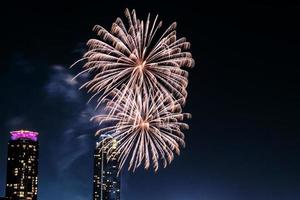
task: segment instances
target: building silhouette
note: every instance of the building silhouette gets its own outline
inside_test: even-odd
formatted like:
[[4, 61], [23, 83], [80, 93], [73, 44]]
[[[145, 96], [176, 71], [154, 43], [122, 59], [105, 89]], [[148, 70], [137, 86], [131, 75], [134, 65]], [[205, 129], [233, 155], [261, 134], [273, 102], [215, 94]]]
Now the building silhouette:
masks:
[[39, 150], [38, 137], [38, 133], [30, 131], [21, 130], [19, 131], [12, 131], [8, 146], [7, 171], [6, 193], [6, 197], [13, 200], [37, 200], [38, 184], [38, 158]]
[[[108, 161], [107, 156], [107, 151], [109, 147], [105, 148], [100, 148], [104, 145], [108, 144], [109, 140], [112, 140], [107, 138], [106, 137], [105, 141], [100, 142], [97, 146], [94, 153], [94, 162], [93, 193], [93, 200], [120, 200], [120, 177], [118, 174], [118, 162], [116, 158], [114, 157]], [[111, 144], [113, 149], [116, 144], [117, 146], [117, 141], [112, 141]]]

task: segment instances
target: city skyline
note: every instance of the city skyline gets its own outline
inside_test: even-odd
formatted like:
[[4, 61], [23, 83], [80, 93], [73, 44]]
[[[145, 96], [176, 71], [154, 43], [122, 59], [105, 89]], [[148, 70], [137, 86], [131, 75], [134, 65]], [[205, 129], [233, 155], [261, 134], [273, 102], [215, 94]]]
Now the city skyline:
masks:
[[[23, 130], [11, 131], [8, 141], [8, 153], [6, 163], [7, 165], [6, 172], [5, 197], [0, 197], [0, 199], [23, 200], [37, 200], [38, 192], [38, 161], [39, 153], [38, 132]], [[104, 140], [103, 136], [99, 143], [95, 142], [95, 148], [93, 156], [94, 158], [94, 166], [93, 168], [94, 174], [91, 178], [93, 181], [93, 193], [91, 196], [93, 200], [120, 200], [120, 177], [117, 158], [108, 159], [107, 148], [101, 148], [108, 140]], [[112, 144], [114, 149], [118, 145], [116, 141]]]
[[10, 133], [11, 135], [8, 141], [8, 148], [6, 178], [6, 182], [5, 197], [9, 198], [13, 200], [37, 200], [38, 188], [38, 160], [39, 154], [38, 133], [36, 132], [24, 130], [20, 130], [16, 131], [11, 131]]
[[[94, 153], [94, 161], [93, 192], [93, 200], [120, 200], [121, 186], [120, 181], [121, 177], [119, 173], [118, 166], [118, 162], [117, 157], [112, 157], [114, 158], [108, 159], [107, 149], [108, 151], [109, 146], [102, 148], [104, 144], [106, 146], [108, 141], [107, 138], [104, 142], [105, 137], [102, 137], [100, 142], [96, 145]], [[113, 148], [116, 148], [117, 142], [114, 140], [111, 144]], [[111, 138], [108, 140], [112, 140]]]
[[158, 14], [166, 26], [174, 21], [178, 21], [178, 34], [191, 42], [191, 49], [196, 65], [189, 73], [189, 80], [187, 102], [184, 112], [194, 114], [187, 122], [191, 128], [185, 132], [186, 146], [167, 168], [160, 168], [158, 172], [137, 169], [134, 173], [123, 170], [121, 176], [121, 200], [213, 200], [296, 200], [300, 195], [299, 149], [300, 139], [298, 122], [300, 110], [299, 103], [299, 61], [298, 56], [300, 49], [298, 22], [300, 15], [298, 2], [292, 3], [263, 1], [259, 2], [203, 1], [198, 2], [190, 0], [184, 1], [113, 1], [90, 2], [43, 2], [39, 3], [23, 2], [16, 3], [11, 1], [4, 5], [1, 14], [3, 35], [1, 44], [3, 52], [0, 57], [0, 86], [1, 90], [0, 107], [0, 196], [5, 196], [7, 141], [11, 130], [35, 130], [40, 133], [39, 180], [38, 197], [42, 200], [85, 200], [91, 197], [93, 190], [93, 158], [97, 125], [88, 119], [97, 114], [93, 103], [86, 104], [90, 96], [78, 89], [87, 77], [76, 80], [71, 79], [81, 70], [77, 68], [68, 68], [87, 51], [85, 44], [91, 38], [96, 37], [92, 30], [95, 24], [99, 24], [108, 29], [113, 21], [127, 8], [136, 10], [144, 20], [148, 13]]

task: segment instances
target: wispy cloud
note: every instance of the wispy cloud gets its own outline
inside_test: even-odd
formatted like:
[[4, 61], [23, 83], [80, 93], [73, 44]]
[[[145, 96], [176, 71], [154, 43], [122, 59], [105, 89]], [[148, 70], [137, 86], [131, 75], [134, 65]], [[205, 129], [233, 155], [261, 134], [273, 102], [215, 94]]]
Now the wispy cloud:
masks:
[[93, 136], [95, 131], [97, 128], [97, 124], [90, 122], [91, 117], [101, 112], [101, 108], [96, 110], [95, 111], [93, 103], [86, 104], [87, 99], [83, 94], [83, 92], [78, 90], [82, 81], [88, 77], [82, 77], [78, 80], [74, 80], [72, 75], [69, 69], [60, 65], [52, 66], [52, 72], [48, 82], [45, 87], [45, 91], [50, 98], [54, 98], [65, 103], [63, 104], [70, 109], [68, 117], [65, 121], [64, 126], [60, 134], [58, 146], [56, 150], [56, 162], [58, 175], [62, 174], [71, 169], [76, 161], [80, 160], [83, 156], [87, 156], [88, 152], [92, 151], [95, 146], [95, 140]]
[[16, 116], [10, 119], [6, 122], [6, 126], [11, 130], [12, 129], [14, 129], [23, 125], [26, 120], [26, 117], [22, 115], [18, 116]]
[[52, 73], [50, 76], [49, 82], [46, 85], [46, 90], [48, 95], [54, 97], [59, 98], [63, 98], [65, 101], [70, 102], [78, 101], [79, 96], [78, 87], [78, 81], [72, 78], [74, 77], [69, 73], [65, 67], [58, 65], [52, 67]]
[[[92, 176], [88, 177], [79, 178], [78, 169], [86, 170], [86, 172], [82, 172], [82, 174], [86, 174], [92, 170], [93, 149], [95, 148], [95, 141], [94, 134], [98, 125], [90, 122], [90, 118], [100, 112], [99, 110], [95, 110], [93, 104], [86, 104], [87, 98], [84, 94], [84, 92], [79, 90], [82, 80], [88, 77], [81, 77], [81, 80], [74, 80], [70, 70], [66, 67], [59, 65], [51, 67], [51, 73], [49, 79], [44, 88], [45, 93], [51, 101], [54, 100], [60, 102], [58, 109], [64, 109], [68, 111], [64, 120], [63, 126], [59, 131], [58, 129], [59, 134], [55, 141], [56, 145], [54, 149], [53, 148], [51, 154], [55, 164], [56, 174], [59, 179], [61, 179], [60, 184], [64, 185], [66, 190], [70, 190], [69, 193], [73, 193], [73, 199], [79, 199], [77, 200], [85, 199], [82, 191], [76, 191], [76, 187], [87, 188], [86, 184], [88, 180], [92, 180]], [[68, 185], [70, 184], [70, 180], [73, 180], [74, 187], [70, 188]]]

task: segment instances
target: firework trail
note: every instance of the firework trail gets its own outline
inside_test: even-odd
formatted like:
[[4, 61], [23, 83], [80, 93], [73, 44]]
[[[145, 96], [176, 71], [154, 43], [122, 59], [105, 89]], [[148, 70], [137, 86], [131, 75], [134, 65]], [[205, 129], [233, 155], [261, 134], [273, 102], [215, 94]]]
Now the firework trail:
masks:
[[137, 18], [135, 10], [131, 12], [127, 9], [124, 11], [128, 21], [128, 26], [119, 18], [113, 23], [110, 32], [97, 24], [94, 28], [100, 39], [92, 39], [88, 41], [89, 50], [78, 63], [82, 60], [87, 61], [82, 70], [77, 76], [87, 73], [92, 74], [92, 79], [83, 84], [81, 88], [88, 88], [88, 92], [94, 93], [91, 98], [97, 98], [99, 107], [102, 102], [113, 89], [119, 89], [123, 93], [122, 97], [130, 90], [139, 87], [144, 93], [148, 93], [150, 89], [163, 95], [167, 98], [174, 100], [184, 105], [187, 94], [186, 88], [188, 83], [188, 72], [181, 68], [194, 66], [194, 63], [191, 53], [187, 52], [190, 47], [190, 43], [184, 38], [177, 38], [176, 33], [176, 23], [171, 24], [160, 36], [157, 34], [163, 23], [159, 20], [157, 15], [152, 23], [150, 13], [145, 22]]
[[[115, 156], [119, 159], [119, 168], [120, 170], [128, 159], [129, 161], [129, 166], [128, 170], [133, 170], [142, 165], [147, 169], [152, 165], [155, 171], [158, 170], [160, 161], [165, 168], [173, 160], [174, 156], [173, 152], [180, 153], [180, 146], [185, 146], [183, 130], [188, 128], [187, 124], [180, 122], [185, 118], [189, 118], [191, 114], [185, 113], [181, 113], [181, 106], [167, 99], [161, 94], [151, 92], [143, 95], [136, 91], [129, 90], [118, 104], [116, 102], [109, 99], [106, 102], [106, 108], [108, 112], [113, 109], [117, 111], [113, 115], [109, 114], [103, 114], [93, 117], [92, 120], [98, 122], [101, 128], [98, 130], [97, 134], [103, 134], [110, 135], [113, 140], [102, 140], [104, 146], [101, 146], [106, 149], [110, 159]], [[113, 94], [118, 97], [123, 96], [123, 92], [117, 91]], [[124, 106], [128, 103], [130, 106], [124, 112]]]

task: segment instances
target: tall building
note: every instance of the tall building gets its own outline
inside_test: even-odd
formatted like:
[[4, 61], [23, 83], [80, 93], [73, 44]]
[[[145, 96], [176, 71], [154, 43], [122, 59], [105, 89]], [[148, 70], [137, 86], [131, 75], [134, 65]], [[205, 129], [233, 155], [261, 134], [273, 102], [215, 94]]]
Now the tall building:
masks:
[[[93, 192], [93, 200], [120, 200], [120, 177], [118, 174], [118, 162], [116, 158], [114, 158], [108, 161], [107, 158], [107, 151], [108, 150], [104, 149], [100, 152], [101, 145], [105, 145], [104, 141], [103, 143], [100, 143], [100, 146], [96, 147], [94, 155], [94, 170], [93, 185], [94, 183]], [[112, 143], [113, 147], [118, 144], [117, 143], [116, 141]]]
[[7, 197], [13, 200], [37, 200], [38, 184], [38, 153], [39, 149], [38, 138], [38, 133], [30, 131], [21, 130], [19, 131], [12, 131], [8, 146], [7, 171], [6, 196]]

